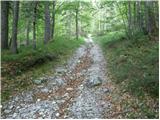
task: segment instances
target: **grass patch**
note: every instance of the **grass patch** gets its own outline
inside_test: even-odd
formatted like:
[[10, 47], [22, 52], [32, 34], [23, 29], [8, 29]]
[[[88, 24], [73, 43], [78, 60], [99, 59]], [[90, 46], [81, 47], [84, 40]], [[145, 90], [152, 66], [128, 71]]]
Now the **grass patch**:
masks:
[[[144, 118], [153, 119], [158, 118], [159, 114], [158, 112], [159, 96], [159, 55], [158, 53], [159, 49], [158, 42], [153, 40], [149, 40], [148, 37], [140, 33], [140, 34], [135, 35], [134, 39], [132, 40], [128, 40], [125, 38], [125, 34], [122, 32], [112, 32], [102, 36], [96, 37], [96, 42], [98, 42], [102, 48], [104, 52], [107, 62], [107, 68], [109, 71], [109, 75], [111, 76], [111, 80], [115, 83], [116, 83], [117, 88], [116, 95], [118, 92], [119, 98], [118, 96], [118, 101], [115, 101], [115, 103], [121, 101], [121, 106], [122, 104], [124, 110], [133, 109], [133, 112], [128, 113], [127, 112], [126, 117], [130, 119], [139, 118]], [[128, 92], [131, 97], [127, 98], [126, 99], [125, 94], [128, 94]]]
[[159, 52], [158, 42], [151, 40], [149, 40], [147, 36], [141, 34], [135, 35], [137, 37], [131, 41], [132, 40], [127, 40], [124, 33], [122, 32], [111, 32], [104, 36], [100, 36], [96, 38], [97, 42], [102, 46], [104, 52], [105, 52], [108, 63], [108, 66], [110, 71], [114, 77], [114, 81], [121, 86], [127, 91], [128, 91], [132, 94], [138, 96], [142, 96], [146, 94], [146, 93], [150, 95], [151, 96], [158, 98], [159, 90], [159, 72], [158, 68], [159, 64], [158, 50]]
[[8, 68], [5, 69], [9, 69], [12, 66], [7, 66], [9, 62], [10, 63], [13, 63], [9, 65], [17, 66], [15, 65], [18, 63], [22, 63], [27, 61], [28, 60], [33, 61], [38, 58], [44, 56], [49, 53], [54, 55], [57, 58], [50, 61], [47, 61], [42, 64], [37, 65], [33, 67], [28, 68], [28, 70], [22, 71], [21, 70], [21, 68], [18, 68], [21, 72], [20, 74], [10, 75], [4, 74], [4, 76], [2, 76], [2, 83], [1, 81], [2, 87], [1, 96], [2, 102], [3, 102], [9, 99], [9, 97], [22, 91], [30, 89], [34, 87], [34, 85], [32, 82], [33, 79], [38, 79], [38, 77], [40, 77], [52, 75], [54, 74], [54, 70], [53, 68], [58, 65], [65, 65], [67, 60], [79, 46], [84, 43], [83, 39], [81, 38], [78, 40], [73, 39], [71, 40], [62, 37], [55, 39], [55, 41], [51, 41], [46, 45], [38, 44], [37, 49], [35, 50], [33, 50], [31, 46], [27, 47], [20, 48], [19, 50], [19, 54], [14, 55], [12, 54], [8, 51], [3, 51], [2, 54], [2, 67], [4, 66]]

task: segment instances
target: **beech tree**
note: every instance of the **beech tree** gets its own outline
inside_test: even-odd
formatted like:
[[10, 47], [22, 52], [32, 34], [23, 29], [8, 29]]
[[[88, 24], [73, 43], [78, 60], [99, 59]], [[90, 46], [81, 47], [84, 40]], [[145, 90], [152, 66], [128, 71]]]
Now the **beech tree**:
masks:
[[33, 19], [33, 48], [36, 49], [36, 18], [37, 14], [36, 16], [37, 12], [37, 6], [38, 2], [36, 1], [34, 2], [34, 6]]
[[49, 1], [45, 2], [45, 30], [44, 41], [45, 45], [50, 39], [51, 35], [49, 34], [51, 33], [50, 29], [51, 31], [50, 26], [50, 15], [49, 6], [49, 2], [47, 2]]
[[17, 37], [18, 23], [19, 9], [19, 1], [15, 1], [12, 3], [14, 3], [14, 7], [13, 11], [14, 9], [13, 14], [13, 20], [12, 33], [12, 43], [11, 47], [12, 53], [15, 53], [13, 54], [18, 53], [17, 44]]
[[1, 48], [4, 49], [8, 49], [8, 19], [9, 9], [9, 5], [8, 1], [1, 1]]

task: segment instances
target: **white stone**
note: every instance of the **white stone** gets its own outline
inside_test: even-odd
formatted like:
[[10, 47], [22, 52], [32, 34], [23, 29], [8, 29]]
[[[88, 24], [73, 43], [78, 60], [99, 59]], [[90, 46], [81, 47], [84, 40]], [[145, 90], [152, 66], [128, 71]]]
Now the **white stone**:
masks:
[[54, 102], [53, 100], [52, 104], [56, 104], [55, 100]]
[[48, 96], [48, 98], [51, 98], [51, 96]]
[[72, 89], [74, 88], [68, 88], [65, 90], [70, 91], [74, 90]]
[[56, 113], [56, 117], [59, 117], [61, 115], [58, 113]]
[[4, 110], [4, 112], [8, 114], [9, 112], [10, 114], [11, 110]]
[[42, 99], [37, 99], [37, 103], [38, 102]]

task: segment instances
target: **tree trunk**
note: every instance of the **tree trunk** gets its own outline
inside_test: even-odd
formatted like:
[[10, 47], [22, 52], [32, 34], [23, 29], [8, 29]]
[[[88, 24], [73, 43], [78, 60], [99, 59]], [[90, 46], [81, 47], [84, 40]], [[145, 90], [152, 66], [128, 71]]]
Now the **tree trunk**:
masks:
[[29, 38], [30, 26], [30, 21], [28, 20], [26, 33], [26, 44], [28, 47], [29, 43]]
[[136, 1], [134, 1], [134, 19], [133, 17], [134, 21], [134, 26], [135, 30], [137, 26], [136, 23], [136, 19], [137, 13], [136, 9], [137, 11]]
[[131, 30], [132, 30], [131, 25], [132, 24], [131, 21], [132, 16], [131, 15], [131, 1], [128, 1], [128, 32], [130, 39], [131, 37], [131, 33], [132, 35]]
[[78, 7], [76, 10], [76, 39], [78, 40], [79, 35], [78, 30]]
[[137, 24], [139, 27], [140, 32], [141, 30], [141, 14], [140, 5], [140, 1], [137, 1]]
[[49, 6], [49, 2], [47, 2], [49, 1], [45, 2], [45, 31], [44, 40], [44, 44], [46, 44], [50, 39], [50, 17]]
[[145, 30], [148, 35], [149, 31], [149, 22], [148, 19], [149, 21], [148, 16], [149, 18], [148, 9], [148, 1], [145, 1], [144, 7], [145, 9]]
[[52, 25], [51, 34], [51, 38], [54, 39], [54, 35], [55, 23], [55, 9], [56, 1], [53, 1], [53, 8], [52, 12], [53, 10], [52, 15]]
[[9, 5], [8, 1], [1, 1], [1, 48], [4, 49], [8, 49], [8, 17], [9, 9]]
[[35, 1], [34, 9], [33, 22], [33, 49], [36, 49], [36, 18], [37, 6], [37, 2]]
[[11, 47], [12, 53], [16, 54], [17, 52], [18, 54], [17, 43], [17, 34], [18, 22], [19, 8], [19, 1], [14, 1], [13, 4], [14, 4], [13, 15], [13, 20], [12, 33], [12, 43]]

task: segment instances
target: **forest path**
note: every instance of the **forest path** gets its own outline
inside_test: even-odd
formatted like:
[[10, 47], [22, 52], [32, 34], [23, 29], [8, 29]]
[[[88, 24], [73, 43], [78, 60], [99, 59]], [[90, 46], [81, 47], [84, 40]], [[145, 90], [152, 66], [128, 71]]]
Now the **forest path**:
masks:
[[58, 118], [104, 118], [104, 114], [111, 109], [111, 101], [107, 100], [108, 101], [104, 100], [105, 96], [109, 94], [111, 90], [107, 85], [108, 81], [106, 75], [106, 63], [101, 50], [99, 46], [92, 41], [92, 39], [86, 39], [86, 44], [81, 46], [75, 53], [72, 57], [68, 62], [67, 66], [56, 67], [56, 73], [54, 76], [50, 76], [37, 79], [35, 82], [37, 85], [32, 90], [23, 92], [20, 94], [15, 96], [7, 102], [2, 104], [2, 118], [22, 118], [20, 119], [27, 118], [53, 118], [51, 119]]

